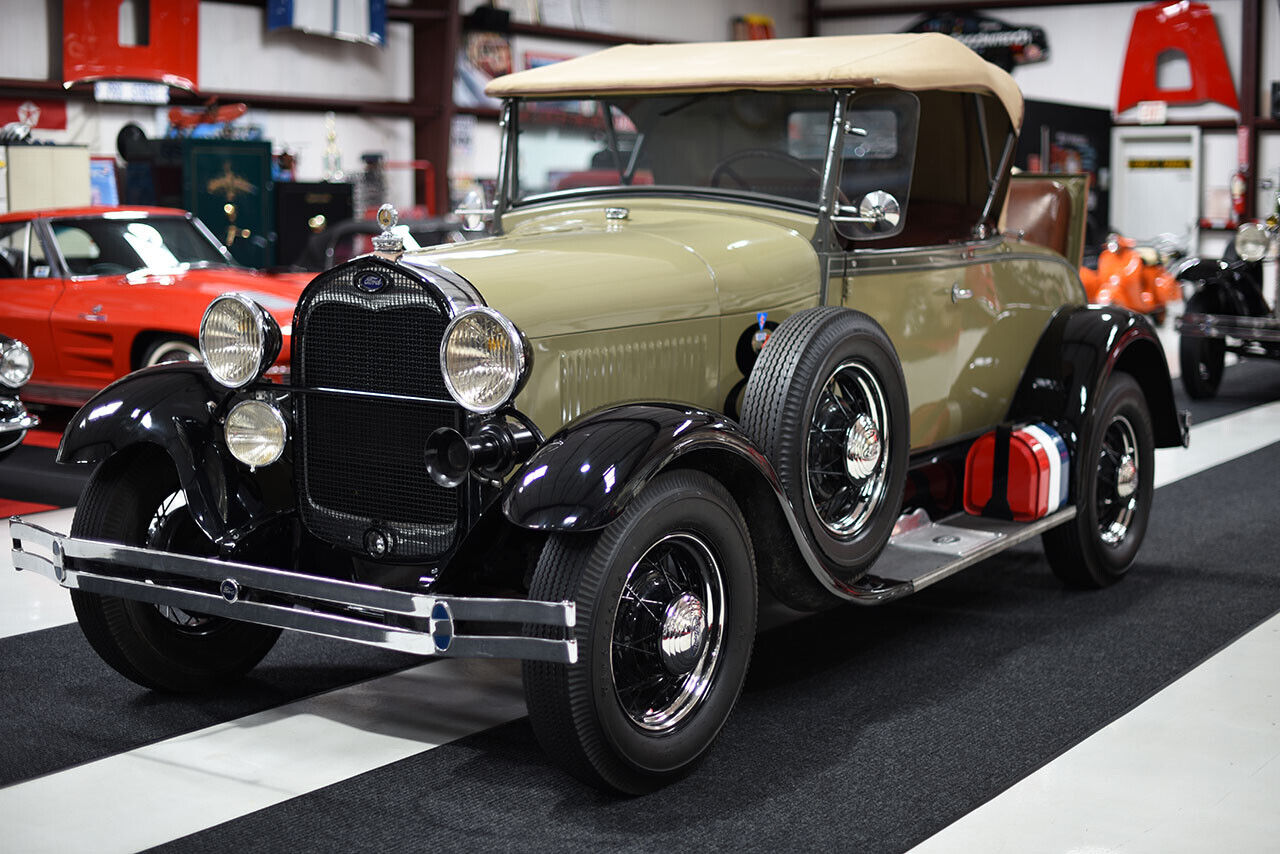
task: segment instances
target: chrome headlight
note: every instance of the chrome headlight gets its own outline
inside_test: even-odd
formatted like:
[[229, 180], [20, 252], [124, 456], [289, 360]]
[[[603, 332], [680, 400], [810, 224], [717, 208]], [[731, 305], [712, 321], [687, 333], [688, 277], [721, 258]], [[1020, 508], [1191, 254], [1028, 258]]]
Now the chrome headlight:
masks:
[[493, 309], [476, 307], [464, 311], [455, 317], [446, 328], [441, 346], [441, 359], [445, 383], [450, 393], [462, 406], [476, 413], [489, 413], [495, 411], [513, 398], [525, 380], [531, 356], [527, 341], [511, 321]]
[[3, 350], [0, 354], [0, 382], [9, 387], [15, 389], [22, 387], [31, 377], [34, 365], [33, 359], [27, 346], [21, 342], [15, 340], [3, 345]]
[[1269, 243], [1269, 237], [1264, 227], [1256, 223], [1246, 223], [1239, 226], [1235, 238], [1235, 250], [1242, 260], [1249, 262], [1256, 262], [1265, 257]]
[[281, 414], [274, 406], [260, 400], [245, 400], [236, 404], [228, 414], [224, 427], [225, 438], [229, 450], [236, 459], [252, 468], [269, 465], [277, 461], [283, 452], [287, 434], [285, 422]]
[[259, 378], [279, 354], [282, 339], [279, 327], [267, 311], [248, 297], [238, 293], [230, 293], [219, 297], [211, 302], [202, 319], [199, 336], [199, 346], [207, 368], [217, 382], [231, 388], [239, 388]]

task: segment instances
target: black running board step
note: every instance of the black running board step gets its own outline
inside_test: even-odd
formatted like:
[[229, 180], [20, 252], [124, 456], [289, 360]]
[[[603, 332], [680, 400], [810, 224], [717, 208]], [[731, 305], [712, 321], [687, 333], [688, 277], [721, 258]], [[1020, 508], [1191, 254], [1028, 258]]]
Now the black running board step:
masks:
[[960, 513], [897, 535], [892, 538], [873, 568], [876, 577], [884, 581], [910, 584], [914, 592], [1067, 521], [1077, 514], [1073, 504], [1034, 522], [1010, 522]]

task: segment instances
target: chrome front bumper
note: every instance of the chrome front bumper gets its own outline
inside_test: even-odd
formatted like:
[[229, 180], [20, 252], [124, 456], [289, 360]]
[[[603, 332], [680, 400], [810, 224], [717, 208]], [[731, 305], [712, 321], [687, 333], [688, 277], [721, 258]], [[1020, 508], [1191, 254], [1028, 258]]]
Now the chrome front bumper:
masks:
[[38, 417], [28, 413], [21, 401], [16, 398], [0, 398], [0, 451], [7, 450], [21, 442], [27, 431], [39, 425], [40, 421]]
[[[575, 603], [444, 596], [408, 592], [265, 567], [166, 552], [63, 535], [12, 517], [10, 521], [14, 568], [41, 574], [68, 588], [172, 607], [203, 614], [341, 639], [417, 654], [456, 657], [513, 658], [573, 664], [577, 659], [576, 640], [493, 634], [457, 634], [457, 623], [529, 624], [570, 630], [576, 622]], [[47, 549], [49, 557], [26, 550], [33, 546]]]

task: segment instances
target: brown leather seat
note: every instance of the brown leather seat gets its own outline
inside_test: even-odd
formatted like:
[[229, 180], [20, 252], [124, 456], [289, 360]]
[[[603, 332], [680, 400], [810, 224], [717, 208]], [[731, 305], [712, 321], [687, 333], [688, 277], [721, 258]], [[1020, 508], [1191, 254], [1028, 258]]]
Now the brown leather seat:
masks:
[[1006, 212], [1006, 232], [1029, 242], [1048, 247], [1062, 255], [1067, 256], [1071, 207], [1070, 195], [1065, 185], [1052, 178], [1012, 181], [1009, 188]]

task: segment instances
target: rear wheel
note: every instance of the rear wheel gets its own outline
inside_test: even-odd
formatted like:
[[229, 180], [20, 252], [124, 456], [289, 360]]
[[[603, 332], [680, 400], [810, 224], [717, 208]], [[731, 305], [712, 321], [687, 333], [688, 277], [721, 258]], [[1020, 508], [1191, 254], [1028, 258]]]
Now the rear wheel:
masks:
[[[1225, 360], [1225, 341], [1220, 338], [1193, 337], [1183, 334], [1180, 339], [1179, 350], [1182, 382], [1189, 396], [1195, 399], [1207, 399], [1215, 397], [1223, 375]], [[1188, 300], [1185, 311], [1189, 314], [1205, 314], [1213, 312], [1213, 306], [1204, 294], [1197, 293]]]
[[[113, 668], [136, 683], [152, 689], [185, 692], [208, 691], [241, 677], [261, 660], [277, 640], [281, 630], [78, 590], [70, 591], [80, 627], [93, 648]], [[190, 516], [171, 461], [159, 450], [121, 454], [103, 463], [87, 485], [72, 523], [72, 535], [186, 554], [211, 555], [214, 548]]]
[[1045, 533], [1042, 538], [1050, 568], [1066, 583], [1077, 587], [1104, 587], [1125, 576], [1144, 538], [1154, 494], [1154, 444], [1152, 423], [1144, 395], [1135, 379], [1126, 373], [1113, 374], [1094, 410], [1074, 462], [1075, 490], [1077, 513], [1073, 520]]
[[617, 520], [597, 534], [560, 534], [550, 537], [535, 572], [529, 596], [539, 600], [573, 600], [577, 607], [578, 663], [524, 662], [523, 675], [531, 725], [548, 755], [577, 777], [593, 785], [629, 794], [648, 792], [689, 772], [706, 753], [734, 706], [745, 677], [755, 633], [757, 596], [754, 562], [747, 527], [733, 499], [719, 482], [702, 472], [674, 471], [657, 476]]

